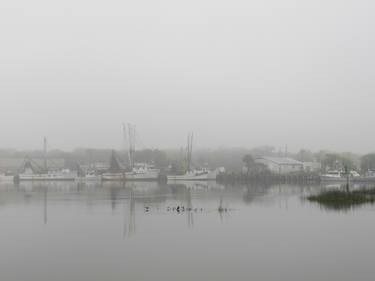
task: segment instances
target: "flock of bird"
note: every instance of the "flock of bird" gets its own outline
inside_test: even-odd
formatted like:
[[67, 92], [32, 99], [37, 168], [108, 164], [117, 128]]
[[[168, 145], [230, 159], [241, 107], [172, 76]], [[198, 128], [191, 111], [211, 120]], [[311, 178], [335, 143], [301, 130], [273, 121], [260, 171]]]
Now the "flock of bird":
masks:
[[[175, 206], [173, 207], [169, 206], [166, 208], [167, 212], [175, 212], [179, 213], [188, 212], [202, 212], [205, 210], [202, 208], [196, 208], [181, 206]], [[230, 210], [227, 208], [225, 208], [221, 206], [219, 206], [217, 210], [220, 213], [227, 212]], [[145, 206], [144, 209], [146, 213], [147, 213], [151, 211], [151, 207], [147, 206]]]

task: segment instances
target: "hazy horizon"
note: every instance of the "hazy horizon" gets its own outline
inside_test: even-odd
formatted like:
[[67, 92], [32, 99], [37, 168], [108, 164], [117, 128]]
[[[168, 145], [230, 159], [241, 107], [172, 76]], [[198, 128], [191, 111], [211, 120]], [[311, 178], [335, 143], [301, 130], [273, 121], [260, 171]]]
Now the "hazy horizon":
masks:
[[208, 0], [178, 3], [169, 0], [132, 2], [110, 1], [105, 2], [81, 0], [56, 3], [20, 0], [3, 4], [0, 13], [0, 77], [1, 108], [0, 112], [1, 148], [41, 149], [43, 136], [47, 137], [51, 148], [70, 150], [78, 147], [123, 148], [121, 122], [130, 122], [136, 125], [145, 147], [162, 149], [185, 146], [187, 133], [193, 131], [195, 135], [195, 147], [243, 147], [250, 148], [265, 144], [297, 151], [303, 147], [315, 151], [322, 149], [363, 153], [375, 151], [374, 114], [374, 35], [371, 27], [375, 22], [370, 14], [375, 5], [370, 1], [266, 1], [216, 1]]

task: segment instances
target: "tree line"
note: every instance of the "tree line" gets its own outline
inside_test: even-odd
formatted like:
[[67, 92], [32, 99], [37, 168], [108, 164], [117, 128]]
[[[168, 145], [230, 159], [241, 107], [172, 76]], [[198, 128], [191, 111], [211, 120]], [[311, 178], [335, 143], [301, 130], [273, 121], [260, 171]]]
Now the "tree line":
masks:
[[[331, 168], [341, 168], [346, 167], [352, 170], [362, 171], [375, 170], [375, 153], [371, 153], [364, 155], [360, 155], [348, 152], [344, 153], [325, 151], [312, 152], [304, 148], [296, 153], [288, 152], [287, 153], [278, 151], [273, 146], [261, 146], [252, 149], [240, 148], [197, 149], [193, 153], [192, 165], [196, 167], [208, 167], [212, 168], [225, 167], [228, 172], [239, 172], [245, 167], [249, 167], [258, 171], [264, 169], [264, 167], [255, 163], [255, 159], [262, 156], [285, 157], [293, 158], [302, 162], [319, 162], [324, 170]], [[163, 150], [155, 149], [147, 149], [136, 151], [134, 159], [138, 162], [152, 163], [159, 168], [165, 168], [171, 166], [178, 170], [183, 167], [186, 155], [184, 148], [179, 149], [167, 149]], [[47, 156], [50, 158], [59, 158], [64, 159], [67, 166], [75, 167], [77, 163], [84, 164], [96, 162], [108, 163], [112, 150], [105, 149], [80, 148], [69, 152], [58, 150], [49, 150]], [[36, 158], [43, 158], [43, 151], [39, 150], [31, 151], [5, 150], [0, 150], [0, 158], [23, 158], [27, 157]], [[124, 162], [128, 160], [127, 151], [120, 150], [116, 152], [120, 160]]]

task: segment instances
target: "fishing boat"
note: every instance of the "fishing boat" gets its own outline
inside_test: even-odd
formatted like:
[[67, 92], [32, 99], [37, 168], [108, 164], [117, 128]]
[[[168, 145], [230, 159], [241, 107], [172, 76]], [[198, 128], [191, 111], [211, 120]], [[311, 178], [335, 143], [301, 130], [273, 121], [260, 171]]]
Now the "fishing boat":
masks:
[[104, 181], [125, 181], [126, 177], [125, 176], [125, 169], [118, 159], [116, 154], [114, 150], [113, 150], [111, 155], [110, 162], [110, 166], [107, 172], [103, 173], [101, 179]]
[[129, 169], [125, 172], [125, 176], [126, 180], [131, 181], [157, 181], [159, 178], [160, 170], [155, 168], [153, 165], [146, 163], [135, 163], [136, 143], [136, 130], [135, 125], [131, 124], [123, 124], [123, 131], [124, 141], [126, 144], [126, 138], [128, 141], [128, 155]]
[[44, 137], [44, 163], [43, 167], [38, 166], [37, 164], [33, 162], [31, 158], [26, 158], [19, 174], [15, 176], [15, 181], [74, 181], [77, 176], [77, 172], [66, 169], [51, 169], [47, 165], [47, 141]]
[[16, 176], [16, 180], [21, 181], [74, 181], [77, 176], [77, 173], [68, 169], [56, 170], [47, 170], [39, 169], [33, 165], [31, 160], [27, 159], [25, 162], [21, 173], [20, 173]]
[[128, 163], [127, 167], [121, 164], [113, 150], [110, 162], [110, 169], [101, 176], [104, 181], [155, 181], [159, 180], [160, 170], [155, 168], [153, 165], [145, 163], [135, 163], [135, 154], [136, 150], [135, 143], [135, 138], [136, 134], [135, 130], [135, 126], [131, 124], [123, 125], [123, 130], [124, 140], [128, 140], [129, 145], [128, 150]]
[[167, 175], [167, 178], [168, 182], [183, 181], [205, 181], [216, 180], [217, 174], [218, 176], [218, 170], [212, 171], [206, 168], [200, 169], [193, 169], [191, 168], [192, 164], [192, 160], [193, 138], [193, 133], [188, 134], [187, 143], [185, 163], [185, 165], [186, 169], [184, 174]]

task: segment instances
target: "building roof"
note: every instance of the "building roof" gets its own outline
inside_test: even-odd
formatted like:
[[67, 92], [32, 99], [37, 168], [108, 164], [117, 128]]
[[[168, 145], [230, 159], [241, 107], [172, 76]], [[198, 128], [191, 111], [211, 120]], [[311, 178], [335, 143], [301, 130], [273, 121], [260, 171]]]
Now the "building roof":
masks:
[[275, 164], [282, 165], [303, 165], [303, 163], [299, 161], [290, 158], [284, 157], [260, 157], [255, 160], [264, 160], [275, 163]]

